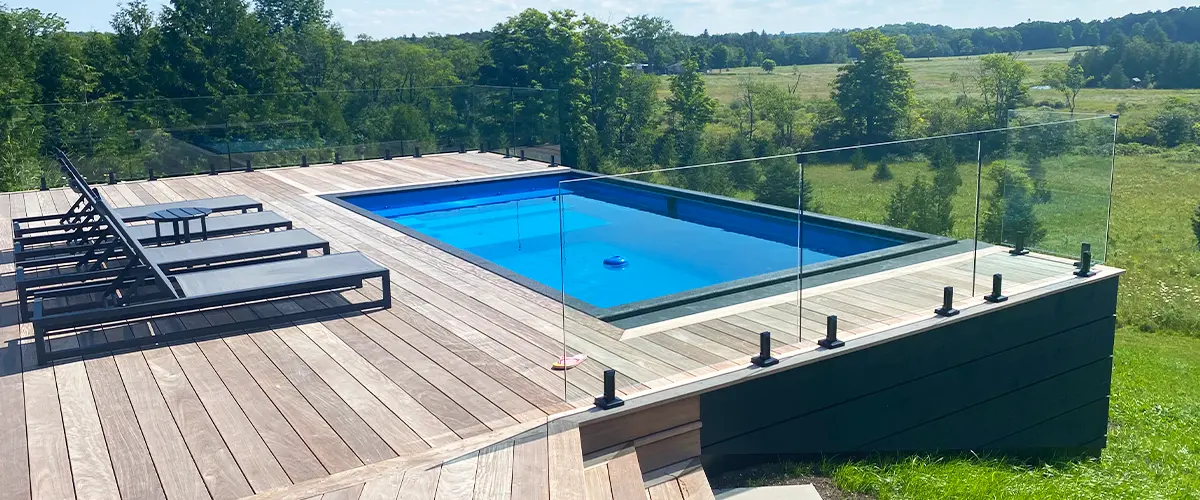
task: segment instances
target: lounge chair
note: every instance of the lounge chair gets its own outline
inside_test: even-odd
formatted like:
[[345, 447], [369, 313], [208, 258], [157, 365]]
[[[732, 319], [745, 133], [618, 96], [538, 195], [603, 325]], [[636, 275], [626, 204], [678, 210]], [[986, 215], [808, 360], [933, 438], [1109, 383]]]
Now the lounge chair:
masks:
[[[49, 235], [28, 236], [24, 242], [14, 242], [13, 261], [18, 264], [33, 259], [86, 252], [90, 248], [111, 243], [112, 235], [106, 224], [97, 224], [86, 232], [75, 236], [69, 236], [64, 233]], [[294, 225], [291, 221], [271, 211], [262, 211], [216, 217], [207, 220], [207, 237], [214, 238], [255, 232], [291, 229]], [[156, 235], [154, 224], [142, 224], [131, 226], [122, 223], [131, 236], [143, 244], [154, 244], [175, 241], [175, 234], [169, 226], [161, 236]], [[196, 237], [202, 233], [199, 221], [189, 221], [191, 234]]]
[[[112, 229], [127, 258], [118, 275], [101, 290], [77, 297], [69, 312], [53, 312], [46, 301], [52, 297], [37, 297], [33, 303], [33, 321], [36, 358], [39, 365], [61, 359], [169, 341], [177, 338], [209, 335], [256, 328], [304, 319], [391, 306], [390, 271], [358, 252], [270, 262], [169, 276], [147, 254], [147, 250], [115, 216], [105, 201], [85, 189], [81, 190]], [[344, 304], [233, 323], [95, 343], [81, 343], [79, 347], [49, 350], [49, 338], [56, 333], [87, 327], [220, 307], [241, 305], [298, 295], [361, 287], [366, 279], [381, 278], [382, 296], [379, 300]], [[61, 295], [71, 294], [71, 290], [60, 290]], [[85, 300], [98, 295], [98, 299]]]
[[[77, 231], [92, 226], [99, 218], [84, 196], [81, 196], [66, 213], [12, 219], [14, 241], [19, 241], [26, 236], [58, 231]], [[124, 222], [136, 222], [149, 220], [149, 214], [157, 211], [173, 208], [194, 207], [210, 209], [213, 213], [263, 211], [263, 204], [243, 195], [230, 196], [118, 208], [114, 209], [114, 214]], [[35, 226], [30, 223], [55, 221], [55, 224]]]
[[[329, 243], [306, 230], [292, 230], [239, 236], [168, 246], [144, 248], [146, 258], [169, 274], [179, 274], [277, 260], [306, 257], [310, 251], [318, 251], [327, 256], [330, 252]], [[56, 257], [33, 260], [16, 269], [15, 280], [22, 320], [30, 317], [29, 301], [38, 297], [66, 296], [67, 291], [72, 295], [84, 295], [105, 290], [111, 281], [121, 274], [124, 261], [124, 252], [108, 252], [104, 253], [73, 254], [67, 259]], [[40, 275], [26, 274], [39, 269], [55, 272], [44, 272]], [[73, 264], [73, 268], [63, 268], [63, 264]], [[76, 309], [69, 306], [63, 310]]]

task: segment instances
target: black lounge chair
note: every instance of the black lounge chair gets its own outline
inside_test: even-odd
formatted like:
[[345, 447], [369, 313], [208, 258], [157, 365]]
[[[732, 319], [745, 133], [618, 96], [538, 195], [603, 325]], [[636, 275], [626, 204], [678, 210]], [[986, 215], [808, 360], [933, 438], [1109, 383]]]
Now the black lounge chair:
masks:
[[[306, 230], [294, 230], [254, 234], [168, 246], [144, 248], [145, 257], [169, 274], [177, 274], [271, 261], [306, 257], [310, 251], [318, 251], [327, 256], [330, 252], [329, 243]], [[105, 290], [111, 281], [121, 274], [124, 261], [124, 252], [75, 254], [66, 259], [57, 257], [28, 261], [26, 266], [16, 268], [15, 281], [20, 307], [21, 319], [30, 318], [29, 300], [39, 297], [65, 297], [69, 295], [86, 295]], [[42, 275], [27, 275], [39, 264], [45, 264]], [[73, 268], [63, 268], [63, 264], [74, 264]]]
[[[63, 233], [48, 235], [40, 235], [27, 237], [25, 242], [14, 242], [14, 263], [21, 264], [32, 259], [68, 255], [86, 252], [91, 248], [111, 244], [113, 240], [107, 224], [97, 224], [85, 233], [73, 236]], [[208, 218], [206, 222], [208, 237], [212, 238], [264, 231], [291, 229], [294, 225], [291, 221], [271, 211], [262, 211]], [[142, 224], [130, 226], [122, 224], [129, 234], [143, 244], [153, 244], [175, 241], [175, 235], [171, 227], [167, 227], [161, 236], [156, 235], [154, 224]], [[201, 234], [201, 227], [198, 220], [189, 221], [191, 234], [195, 238]]]
[[[129, 228], [116, 219], [104, 200], [85, 189], [81, 190], [113, 230], [127, 257], [125, 266], [110, 283], [89, 296], [100, 296], [86, 305], [88, 309], [54, 313], [44, 296], [35, 299], [33, 305], [34, 342], [37, 362], [43, 364], [56, 360], [169, 341], [184, 337], [202, 336], [251, 329], [305, 319], [391, 306], [390, 271], [358, 252], [279, 261], [169, 276], [150, 258], [141, 243], [129, 234]], [[344, 304], [233, 323], [96, 343], [81, 342], [79, 347], [49, 350], [49, 338], [56, 333], [87, 327], [227, 306], [241, 305], [293, 296], [362, 287], [364, 280], [380, 277], [383, 294], [380, 300]], [[85, 306], [77, 302], [69, 305], [73, 309]]]
[[[72, 232], [86, 229], [100, 219], [82, 194], [66, 213], [49, 215], [26, 217], [13, 219], [13, 233], [14, 241], [20, 241], [27, 236], [58, 231]], [[214, 213], [263, 211], [263, 204], [243, 195], [220, 197], [127, 207], [113, 209], [114, 214], [124, 222], [136, 222], [149, 220], [149, 214], [160, 210], [189, 207], [206, 208]], [[32, 222], [56, 221], [55, 225], [31, 226]]]

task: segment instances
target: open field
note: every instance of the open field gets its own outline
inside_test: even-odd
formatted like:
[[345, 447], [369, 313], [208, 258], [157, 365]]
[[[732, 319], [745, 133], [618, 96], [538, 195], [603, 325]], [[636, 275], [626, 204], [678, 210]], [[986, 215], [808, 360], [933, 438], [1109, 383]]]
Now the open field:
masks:
[[[740, 82], [747, 76], [783, 87], [795, 84], [798, 72], [800, 84], [798, 92], [805, 100], [829, 99], [831, 85], [837, 73], [838, 63], [821, 65], [781, 66], [769, 74], [757, 67], [742, 67], [711, 73], [704, 76], [709, 95], [727, 105], [735, 100]], [[1117, 90], [1087, 88], [1080, 94], [1077, 111], [1089, 113], [1115, 113], [1119, 104], [1126, 103], [1125, 117], [1138, 121], [1144, 121], [1168, 98], [1178, 96], [1200, 101], [1200, 90], [1139, 90], [1127, 89]], [[961, 93], [963, 83], [951, 81], [954, 74], [968, 76], [974, 71], [978, 62], [978, 56], [936, 58], [910, 58], [905, 62], [917, 84], [915, 90], [918, 99], [949, 98]], [[1022, 53], [1020, 59], [1028, 64], [1032, 71], [1030, 83], [1038, 81], [1044, 68], [1053, 62], [1068, 62], [1074, 53], [1087, 48], [1077, 47], [1067, 53], [1055, 48]], [[1063, 101], [1062, 96], [1055, 91], [1035, 90], [1030, 93], [1034, 103], [1045, 101]], [[659, 91], [664, 95], [668, 92], [665, 77]], [[968, 88], [968, 92], [975, 93], [974, 88]]]

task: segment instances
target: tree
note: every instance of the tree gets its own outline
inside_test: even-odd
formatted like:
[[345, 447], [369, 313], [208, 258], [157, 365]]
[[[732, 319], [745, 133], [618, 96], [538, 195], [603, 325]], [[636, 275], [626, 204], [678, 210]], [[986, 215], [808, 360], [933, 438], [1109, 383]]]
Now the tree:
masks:
[[[618, 131], [615, 144], [619, 149], [618, 158], [621, 165], [636, 170], [640, 170], [650, 166], [653, 159], [654, 147], [660, 136], [659, 127], [661, 120], [662, 101], [657, 96], [659, 80], [656, 76], [633, 72], [624, 72], [616, 109], [613, 114], [613, 125]], [[674, 164], [662, 164], [667, 167]]]
[[900, 34], [895, 37], [897, 49], [903, 55], [907, 57], [913, 55], [916, 50], [916, 48], [910, 36], [906, 34]]
[[976, 80], [985, 108], [991, 111], [995, 126], [1003, 126], [1006, 122], [1008, 110], [1017, 108], [1022, 98], [1026, 95], [1027, 91], [1024, 80], [1030, 73], [1029, 67], [1014, 56], [1001, 54], [990, 54], [979, 57], [979, 64], [976, 70]]
[[1197, 248], [1200, 248], [1200, 205], [1198, 205], [1195, 210], [1191, 222], [1191, 226], [1197, 241]]
[[864, 170], [867, 166], [867, 158], [863, 148], [856, 148], [854, 152], [851, 156], [851, 170]]
[[1131, 83], [1124, 70], [1123, 66], [1120, 64], [1114, 64], [1103, 82], [1104, 87], [1110, 89], [1126, 89], [1130, 87]]
[[964, 38], [959, 41], [958, 48], [958, 55], [969, 55], [974, 54], [975, 48], [973, 42], [968, 38]]
[[1088, 24], [1085, 28], [1079, 40], [1082, 45], [1093, 47], [1100, 45], [1100, 33], [1098, 25], [1094, 24]]
[[679, 35], [675, 30], [671, 22], [664, 18], [641, 15], [624, 19], [619, 25], [626, 44], [638, 51], [642, 56], [639, 60], [646, 62], [654, 72], [662, 72], [677, 60], [679, 56], [686, 53], [679, 40]]
[[840, 128], [849, 144], [867, 144], [889, 141], [899, 136], [901, 127], [912, 103], [914, 81], [906, 68], [902, 65], [904, 58], [896, 49], [894, 41], [877, 30], [851, 32], [848, 36], [861, 53], [858, 61], [839, 68], [831, 96], [841, 112]]
[[1151, 18], [1145, 25], [1143, 38], [1148, 42], [1152, 44], [1161, 46], [1166, 45], [1169, 41], [1168, 35], [1161, 26], [1157, 19]]
[[1058, 42], [1058, 46], [1068, 51], [1074, 46], [1075, 38], [1073, 30], [1071, 26], [1068, 25], [1063, 27], [1059, 34], [1057, 40]]
[[885, 182], [893, 179], [893, 175], [888, 164], [888, 159], [886, 156], [881, 159], [872, 175], [872, 180], [878, 182]]
[[998, 244], [1019, 244], [1032, 247], [1045, 238], [1047, 231], [1033, 210], [1034, 204], [1032, 196], [1033, 186], [1028, 176], [1018, 168], [999, 161], [988, 168], [987, 175], [993, 186], [985, 200], [986, 204], [981, 223], [981, 237], [988, 242]]
[[1089, 76], [1085, 76], [1082, 66], [1075, 64], [1051, 63], [1043, 71], [1043, 84], [1063, 94], [1070, 112], [1074, 113], [1077, 102], [1077, 96], [1085, 86], [1094, 79]]
[[772, 73], [776, 67], [776, 62], [769, 58], [762, 61], [761, 67], [764, 71], [768, 73]]
[[891, 226], [938, 235], [949, 235], [953, 229], [952, 202], [940, 193], [936, 186], [925, 181], [919, 175], [910, 185], [900, 182], [890, 197], [884, 223]]
[[587, 169], [579, 160], [588, 158], [580, 155], [595, 135], [595, 130], [589, 122], [591, 103], [588, 93], [583, 36], [581, 32], [581, 22], [572, 11], [553, 11], [548, 14], [532, 9], [528, 9], [492, 28], [492, 37], [484, 44], [491, 63], [480, 69], [481, 84], [499, 86], [557, 89], [555, 102], [540, 98], [526, 99], [518, 110], [518, 121], [528, 125], [529, 129], [508, 130], [507, 134], [516, 134], [516, 137], [506, 137], [510, 144], [525, 142], [534, 131], [533, 126], [545, 120], [545, 116], [557, 114], [557, 121], [562, 137], [562, 163]]
[[1161, 111], [1148, 121], [1148, 125], [1158, 133], [1164, 146], [1175, 147], [1184, 144], [1194, 143], [1196, 138], [1194, 125], [1200, 122], [1200, 105], [1188, 102], [1178, 97], [1173, 97], [1168, 100]]
[[690, 59], [683, 63], [681, 73], [670, 78], [669, 86], [671, 93], [667, 100], [668, 116], [668, 124], [671, 134], [676, 138], [675, 147], [683, 164], [690, 164], [697, 158], [698, 146], [704, 128], [713, 120], [717, 107], [717, 102], [706, 94], [704, 82], [698, 72], [698, 64]]
[[803, 211], [819, 211], [820, 207], [814, 199], [814, 188], [810, 180], [801, 182], [799, 167], [792, 158], [778, 158], [764, 161], [765, 165], [763, 170], [764, 178], [756, 193], [756, 201], [781, 207], [794, 209], [798, 208]]
[[731, 57], [731, 50], [729, 46], [722, 44], [718, 44], [711, 49], [710, 54], [710, 66], [714, 69], [723, 70], [730, 67]]
[[323, 23], [329, 20], [332, 13], [324, 8], [324, 0], [254, 0], [258, 16], [268, 27], [273, 34], [288, 29], [295, 31], [301, 31], [304, 27], [314, 23]]
[[918, 37], [915, 42], [914, 53], [915, 56], [930, 58], [939, 55], [939, 50], [940, 46], [938, 38], [929, 32]]

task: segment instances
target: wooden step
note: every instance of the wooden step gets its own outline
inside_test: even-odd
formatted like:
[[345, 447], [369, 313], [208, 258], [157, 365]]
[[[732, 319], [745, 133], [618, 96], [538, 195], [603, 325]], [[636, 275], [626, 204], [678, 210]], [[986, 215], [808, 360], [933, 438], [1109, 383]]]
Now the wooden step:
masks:
[[644, 478], [647, 495], [650, 500], [714, 500], [714, 495], [705, 473], [697, 458], [688, 461], [670, 465], [646, 474]]
[[644, 500], [648, 499], [637, 454], [633, 447], [629, 447], [608, 457], [609, 459], [585, 469], [585, 487], [587, 500]]

